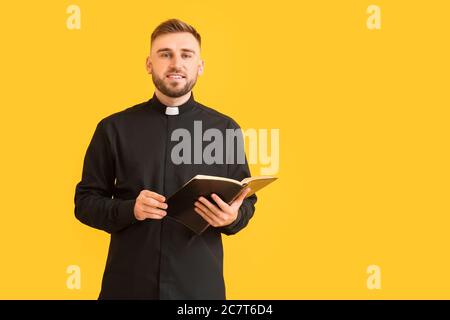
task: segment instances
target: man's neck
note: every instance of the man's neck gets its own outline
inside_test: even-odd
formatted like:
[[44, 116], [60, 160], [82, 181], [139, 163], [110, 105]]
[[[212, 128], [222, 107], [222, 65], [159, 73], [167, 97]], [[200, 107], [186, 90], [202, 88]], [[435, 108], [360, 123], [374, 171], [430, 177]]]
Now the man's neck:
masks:
[[174, 107], [179, 106], [183, 104], [187, 101], [188, 101], [191, 95], [191, 91], [184, 95], [180, 97], [175, 98], [169, 97], [161, 93], [159, 90], [155, 89], [155, 94], [159, 101], [165, 105], [170, 107]]

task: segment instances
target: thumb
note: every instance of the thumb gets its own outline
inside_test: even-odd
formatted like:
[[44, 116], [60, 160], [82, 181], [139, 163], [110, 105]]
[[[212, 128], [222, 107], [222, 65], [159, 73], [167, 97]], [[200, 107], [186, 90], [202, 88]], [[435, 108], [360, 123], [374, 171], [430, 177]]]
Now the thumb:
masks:
[[234, 204], [240, 206], [245, 198], [246, 196], [251, 190], [250, 188], [246, 188], [241, 194], [233, 203]]

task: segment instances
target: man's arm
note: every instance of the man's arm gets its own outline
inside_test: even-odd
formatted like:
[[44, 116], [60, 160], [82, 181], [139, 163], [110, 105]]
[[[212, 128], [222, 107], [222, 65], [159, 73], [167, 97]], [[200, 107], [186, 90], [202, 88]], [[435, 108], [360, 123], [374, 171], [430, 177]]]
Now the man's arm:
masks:
[[[255, 211], [255, 204], [257, 200], [256, 193], [245, 199], [236, 199], [230, 206], [222, 201], [215, 195], [211, 196], [215, 203], [210, 202], [202, 196], [196, 203], [196, 211], [211, 224], [211, 222], [220, 224], [225, 221], [234, 216], [235, 220], [226, 225], [217, 227], [219, 231], [227, 235], [231, 235], [236, 233], [243, 229], [247, 226]], [[233, 179], [240, 181], [251, 176], [244, 150], [244, 142], [241, 129], [236, 122], [230, 121], [228, 129], [238, 130], [241, 134], [234, 142], [234, 152], [227, 151], [226, 157], [228, 173], [227, 177]], [[240, 153], [243, 157], [244, 163], [238, 163]]]
[[[194, 203], [195, 211], [207, 221], [211, 225], [216, 228], [221, 232], [228, 235], [234, 234], [246, 227], [253, 215], [255, 210], [254, 206], [257, 200], [256, 193], [244, 200], [251, 188], [246, 188], [231, 204], [227, 204], [219, 197], [215, 194], [211, 195], [213, 202], [211, 202], [202, 196]], [[245, 178], [250, 177], [250, 173], [245, 154], [243, 137], [239, 127], [234, 121], [230, 121], [229, 129], [237, 130], [239, 134], [234, 144], [233, 152], [228, 148], [231, 143], [227, 142], [226, 158], [227, 172], [227, 177], [240, 181]]]
[[[257, 197], [255, 193], [248, 198], [244, 199], [239, 209], [237, 217], [235, 221], [231, 224], [220, 228], [221, 232], [225, 234], [230, 235], [234, 234], [238, 232], [247, 226], [255, 211], [255, 205], [257, 201]], [[228, 177], [240, 181], [243, 179], [251, 176], [249, 168], [245, 154], [243, 137], [238, 137], [237, 140], [242, 138], [241, 145], [235, 141], [235, 151], [233, 159], [229, 159], [228, 155], [226, 159], [230, 160], [231, 163], [228, 164]], [[235, 121], [231, 121], [229, 125], [229, 129], [241, 130], [239, 126]], [[238, 162], [238, 156], [239, 152], [243, 153], [245, 162], [240, 164], [236, 162]]]
[[112, 199], [115, 179], [114, 158], [111, 146], [111, 142], [107, 134], [105, 121], [103, 120], [98, 124], [85, 156], [82, 176], [82, 180], [77, 184], [75, 192], [75, 214], [76, 218], [86, 225], [105, 231], [109, 233], [116, 232], [136, 222], [137, 220], [134, 214], [135, 199], [130, 200]]
[[[255, 211], [255, 204], [257, 200], [256, 193], [243, 200], [243, 201], [239, 208], [236, 220], [229, 225], [221, 227], [220, 230], [223, 234], [230, 235], [235, 234], [247, 226]], [[238, 177], [230, 177], [239, 181], [245, 178], [250, 176], [249, 172], [248, 175], [242, 178]]]

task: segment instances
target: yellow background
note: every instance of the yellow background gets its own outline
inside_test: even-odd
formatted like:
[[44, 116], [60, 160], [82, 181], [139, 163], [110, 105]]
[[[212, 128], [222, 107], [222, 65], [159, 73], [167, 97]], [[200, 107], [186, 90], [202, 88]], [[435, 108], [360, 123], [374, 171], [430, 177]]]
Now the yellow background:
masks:
[[[206, 70], [194, 90], [197, 100], [233, 117], [244, 128], [280, 128], [280, 168], [277, 182], [259, 193], [256, 213], [249, 226], [238, 235], [224, 238], [227, 292], [230, 299], [335, 299], [450, 298], [449, 136], [449, 1], [99, 1], [76, 0], [72, 1], [10, 1], [3, 3], [0, 13], [1, 43], [1, 172], [0, 195], [1, 229], [0, 299], [97, 299], [109, 242], [108, 234], [83, 225], [74, 218], [73, 201], [75, 185], [80, 179], [84, 154], [98, 121], [108, 115], [149, 99], [153, 92], [153, 85], [144, 67], [151, 31], [163, 20], [176, 17], [194, 25], [202, 35]], [[381, 30], [368, 30], [366, 9], [371, 3], [381, 7]], [[72, 3], [81, 8], [81, 31], [66, 28], [67, 8]], [[66, 286], [68, 265], [81, 266], [81, 290], [69, 290]], [[369, 290], [366, 285], [368, 265], [381, 267], [381, 290]], [[259, 166], [253, 165], [252, 174], [259, 174]]]

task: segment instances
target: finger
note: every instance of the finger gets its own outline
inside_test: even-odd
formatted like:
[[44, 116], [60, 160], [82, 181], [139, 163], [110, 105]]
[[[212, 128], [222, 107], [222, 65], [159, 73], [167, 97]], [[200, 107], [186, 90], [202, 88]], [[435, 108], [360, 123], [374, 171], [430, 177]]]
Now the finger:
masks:
[[152, 198], [160, 202], [165, 202], [165, 200], [166, 200], [164, 196], [152, 191], [147, 190], [143, 190], [142, 193], [145, 197], [150, 198]]
[[216, 203], [222, 211], [227, 211], [229, 209], [229, 205], [221, 199], [218, 195], [214, 194], [212, 194], [212, 198]]
[[217, 214], [213, 212], [211, 212], [211, 210], [203, 204], [201, 202], [197, 201], [196, 203], [195, 201], [195, 206], [199, 209], [204, 213], [208, 215], [212, 220], [218, 223], [221, 223], [224, 218], [222, 214]]
[[200, 197], [198, 200], [206, 206], [209, 210], [215, 214], [218, 214], [219, 209], [213, 204], [204, 197]]
[[236, 199], [234, 200], [232, 205], [236, 205], [240, 206], [245, 198], [246, 196], [251, 190], [250, 188], [246, 188], [242, 194]]
[[242, 194], [238, 197], [238, 200], [243, 201], [248, 194], [250, 193], [251, 189], [252, 188], [246, 188]]
[[168, 208], [168, 204], [167, 203], [159, 202], [158, 201], [158, 206], [156, 207], [163, 209], [167, 210], [166, 209]]
[[195, 207], [196, 207], [200, 209], [204, 212], [209, 214], [209, 210], [210, 211], [205, 205], [198, 201], [197, 201], [194, 203]]
[[162, 216], [165, 216], [167, 214], [166, 211], [159, 209], [146, 206], [148, 207], [142, 207], [142, 211], [148, 214], [154, 214]]
[[206, 221], [211, 225], [215, 226], [215, 224], [213, 220], [205, 213], [200, 209], [197, 207], [194, 208], [195, 212], [196, 212]]
[[168, 205], [166, 203], [160, 202], [153, 198], [145, 197], [142, 198], [142, 203], [147, 206], [164, 209], [167, 209], [168, 207]]

